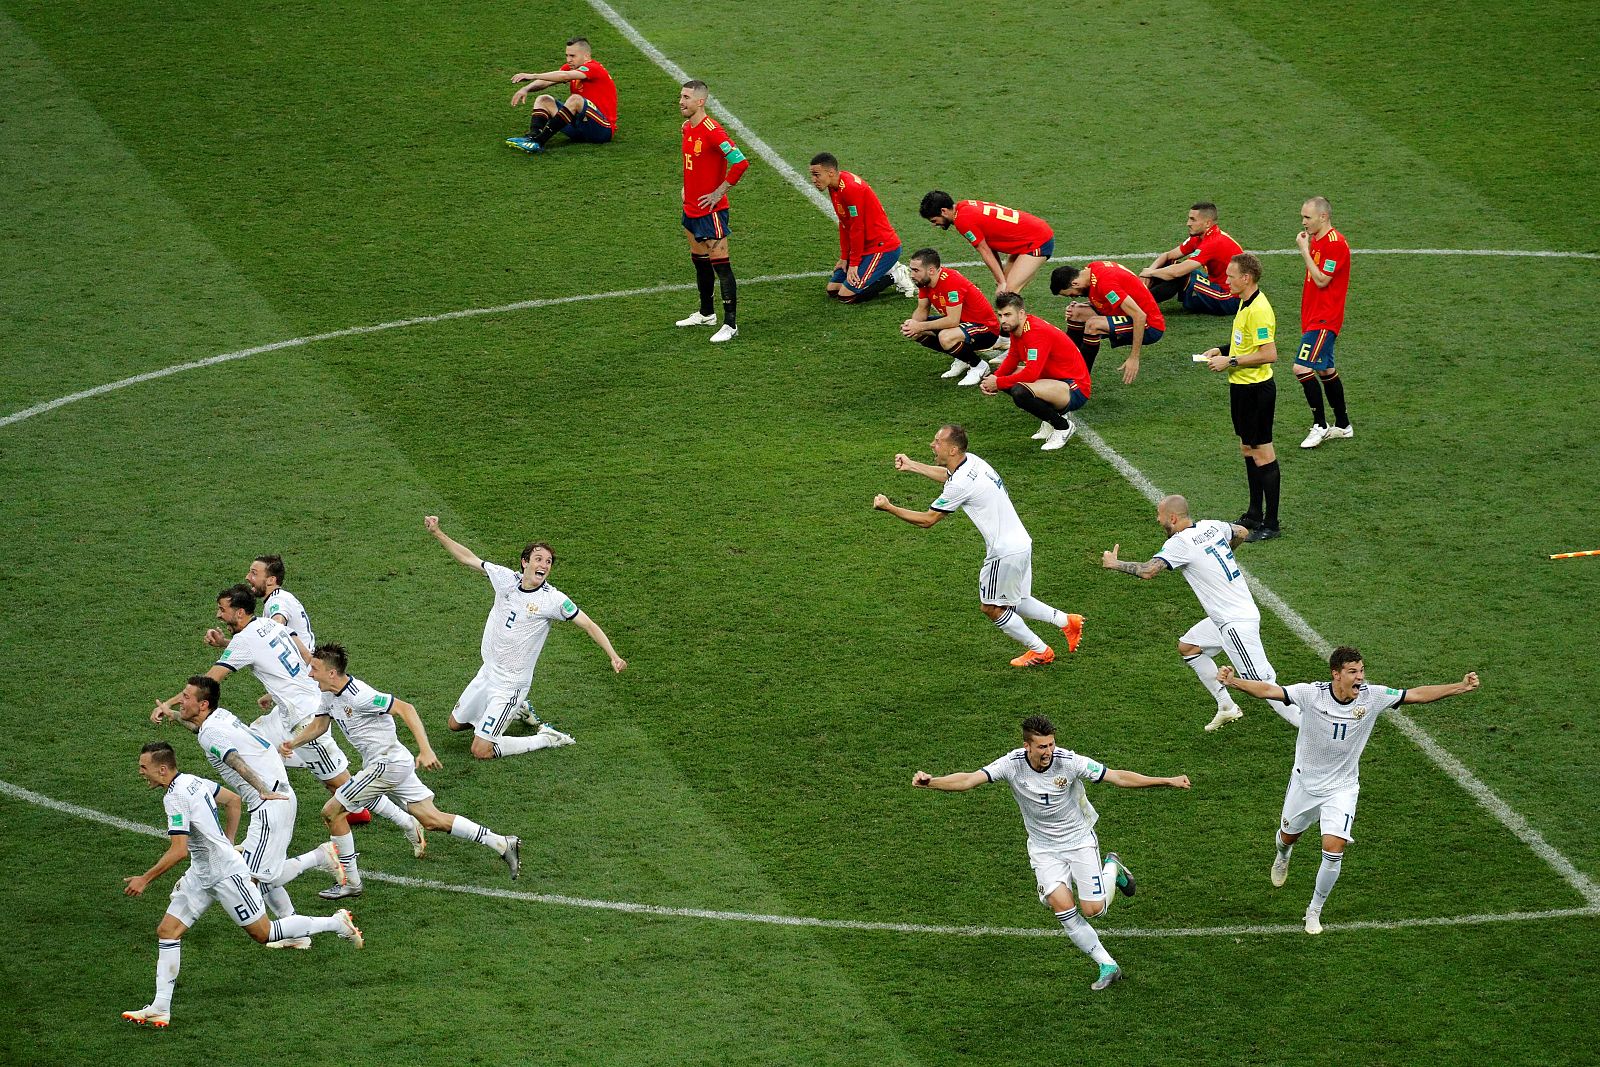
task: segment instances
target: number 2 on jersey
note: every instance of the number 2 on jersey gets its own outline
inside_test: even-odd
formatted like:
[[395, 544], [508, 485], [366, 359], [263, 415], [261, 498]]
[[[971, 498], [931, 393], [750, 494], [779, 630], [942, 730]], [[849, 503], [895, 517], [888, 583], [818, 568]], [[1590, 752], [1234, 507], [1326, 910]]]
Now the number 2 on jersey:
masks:
[[298, 651], [291, 642], [285, 645], [282, 635], [272, 637], [269, 644], [278, 650], [278, 658], [290, 677], [297, 677], [303, 664]]
[[1020, 219], [1020, 211], [1007, 208], [997, 204], [985, 203], [982, 209], [982, 214], [993, 217], [1002, 222], [1015, 225]]
[[1239, 577], [1241, 573], [1234, 564], [1234, 558], [1230, 550], [1226, 555], [1215, 545], [1211, 545], [1205, 549], [1206, 553], [1215, 558], [1221, 567], [1226, 578], [1230, 582]]

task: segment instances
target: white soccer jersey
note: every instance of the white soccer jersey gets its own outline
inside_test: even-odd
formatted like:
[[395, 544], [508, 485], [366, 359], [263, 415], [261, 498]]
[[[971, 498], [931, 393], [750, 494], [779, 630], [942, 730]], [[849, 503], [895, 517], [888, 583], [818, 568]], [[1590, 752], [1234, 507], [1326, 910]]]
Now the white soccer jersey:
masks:
[[168, 836], [187, 835], [191, 869], [206, 887], [212, 886], [230, 876], [241, 875], [246, 879], [250, 879], [250, 871], [225, 834], [214, 798], [220, 788], [218, 783], [187, 773], [179, 773], [170, 784], [164, 796]]
[[1233, 535], [1232, 524], [1219, 520], [1201, 520], [1190, 527], [1169, 537], [1155, 557], [1172, 569], [1181, 571], [1210, 619], [1220, 625], [1260, 619], [1259, 610], [1237, 564], [1230, 545]]
[[571, 621], [580, 612], [574, 603], [547, 581], [534, 590], [522, 589], [520, 572], [486, 561], [481, 564], [494, 589], [495, 602], [486, 622], [481, 644], [482, 659], [497, 681], [507, 685], [527, 687], [553, 621]]
[[413, 761], [411, 753], [399, 740], [392, 715], [393, 695], [378, 692], [366, 683], [351, 676], [345, 687], [336, 693], [322, 693], [320, 714], [331, 718], [357, 748], [365, 764], [369, 766], [377, 762], [408, 763]]
[[1037, 772], [1028, 761], [1025, 748], [1017, 748], [982, 769], [990, 781], [1006, 781], [1010, 784], [1026, 828], [1030, 848], [1063, 849], [1093, 843], [1097, 814], [1084, 791], [1083, 782], [1099, 782], [1107, 772], [1105, 766], [1087, 757], [1056, 747], [1047, 771]]
[[286, 621], [285, 625], [310, 649], [315, 650], [315, 637], [309, 620], [309, 616], [301, 601], [293, 594], [284, 589], [280, 588], [267, 597], [264, 608], [261, 613], [262, 617], [270, 619], [281, 615]]
[[320, 691], [310, 675], [310, 670], [295, 644], [290, 629], [269, 618], [259, 618], [251, 621], [231, 639], [217, 664], [231, 671], [250, 668], [279, 706], [287, 711], [286, 724], [292, 730], [317, 713], [320, 706]]
[[210, 764], [235, 792], [239, 793], [247, 809], [254, 810], [261, 802], [261, 797], [225, 760], [229, 754], [237, 752], [250, 770], [273, 792], [290, 793], [285, 765], [272, 743], [254, 732], [227, 709], [220, 708], [211, 712], [197, 733], [197, 740]]
[[1349, 703], [1341, 703], [1333, 695], [1331, 682], [1294, 684], [1284, 688], [1289, 701], [1301, 711], [1301, 722], [1296, 747], [1294, 772], [1305, 791], [1320, 796], [1326, 796], [1358, 785], [1359, 759], [1380, 714], [1401, 704], [1407, 691], [1362, 683]]
[[968, 453], [959, 466], [949, 475], [939, 496], [931, 505], [932, 509], [947, 513], [962, 509], [984, 537], [987, 559], [1031, 550], [1031, 538], [1022, 523], [997, 472], [981, 457]]

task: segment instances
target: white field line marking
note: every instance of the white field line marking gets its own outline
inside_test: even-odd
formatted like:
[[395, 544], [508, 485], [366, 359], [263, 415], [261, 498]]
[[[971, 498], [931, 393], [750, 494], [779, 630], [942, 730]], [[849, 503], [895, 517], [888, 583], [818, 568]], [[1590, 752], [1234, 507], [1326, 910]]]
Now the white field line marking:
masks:
[[[1441, 747], [1414, 721], [1397, 711], [1391, 716], [1406, 736], [1418, 744], [1434, 762], [1573, 887], [1591, 907], [1600, 906], [1600, 889], [1458, 760]], [[724, 108], [718, 108], [728, 125], [745, 132], [757, 153], [827, 216], [834, 218], [831, 201], [819, 195], [814, 188], [744, 124]], [[1332, 648], [1296, 611], [1253, 576], [1249, 583], [1275, 613], [1320, 656], [1326, 656]], [[1091, 430], [1083, 426], [1085, 439], [1094, 451], [1111, 464], [1154, 504], [1162, 495], [1149, 479]], [[671, 75], [685, 81], [683, 71], [601, 0], [588, 0], [625, 37]], [[1513, 255], [1559, 257], [1561, 253], [1517, 252]], [[1600, 259], [1595, 253], [1568, 253], [1569, 258]], [[1463, 255], [1494, 255], [1493, 250], [1465, 250]], [[1376, 254], [1416, 254], [1403, 250], [1377, 250]], [[1272, 250], [1272, 254], [1298, 254], [1298, 249]], [[1420, 250], [1422, 254], [1440, 254], [1446, 250]], [[1124, 258], [1139, 258], [1137, 253]]]
[[[415, 326], [598, 300], [691, 291], [696, 287], [685, 282], [647, 287], [526, 300], [494, 306], [453, 311], [346, 328], [274, 342], [145, 372], [30, 406], [0, 418], [0, 429], [81, 401], [172, 375], [309, 344]], [[1383, 250], [1362, 250], [1362, 254], [1397, 255], [1534, 257], [1568, 259], [1600, 259], [1600, 254], [1579, 252], [1516, 250], [1387, 249]], [[757, 276], [739, 281], [743, 285], [828, 277], [830, 271], [812, 271]], [[1117, 254], [1097, 253], [1053, 257], [1053, 261], [1108, 259], [1112, 260], [1153, 258], [1157, 252], [1133, 252]], [[1255, 255], [1299, 255], [1298, 249], [1256, 250]], [[947, 264], [959, 268], [982, 266], [980, 261], [960, 261]]]
[[[459, 884], [366, 870], [363, 878], [398, 886], [542, 904], [668, 918], [683, 918], [789, 927], [973, 937], [1061, 937], [1058, 929], [1045, 927], [946, 926], [912, 923], [814, 918], [692, 908], [682, 908]], [[1423, 927], [1459, 926], [1600, 916], [1600, 908], [1593, 907], [1391, 920], [1372, 920], [1325, 924], [1324, 931], [1394, 930]], [[1099, 929], [1102, 938], [1234, 937], [1304, 933], [1300, 924], [1247, 924], [1209, 927]], [[79, 805], [61, 801], [0, 780], [0, 793], [27, 803], [127, 831], [160, 838], [165, 836], [159, 828], [131, 821]]]

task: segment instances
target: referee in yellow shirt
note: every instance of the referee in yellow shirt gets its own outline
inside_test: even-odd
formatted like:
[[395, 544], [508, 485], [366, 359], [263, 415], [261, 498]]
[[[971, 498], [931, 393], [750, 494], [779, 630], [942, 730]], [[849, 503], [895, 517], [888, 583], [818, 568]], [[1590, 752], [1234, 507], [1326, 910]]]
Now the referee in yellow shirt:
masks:
[[1249, 508], [1236, 522], [1250, 531], [1244, 540], [1254, 542], [1280, 537], [1279, 513], [1280, 467], [1272, 444], [1276, 393], [1272, 364], [1277, 361], [1275, 314], [1265, 294], [1259, 288], [1263, 268], [1256, 256], [1244, 252], [1231, 258], [1226, 271], [1226, 283], [1231, 294], [1239, 299], [1230, 343], [1204, 352], [1211, 371], [1228, 373], [1233, 424], [1245, 459], [1250, 496]]

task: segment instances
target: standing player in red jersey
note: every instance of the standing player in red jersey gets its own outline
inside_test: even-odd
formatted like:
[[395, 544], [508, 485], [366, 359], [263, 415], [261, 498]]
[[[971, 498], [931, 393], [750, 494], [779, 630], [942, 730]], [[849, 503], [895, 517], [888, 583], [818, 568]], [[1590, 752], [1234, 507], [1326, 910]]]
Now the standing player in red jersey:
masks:
[[[930, 349], [953, 355], [951, 366], [941, 377], [950, 378], [966, 372], [959, 385], [965, 386], [978, 385], [987, 374], [988, 365], [980, 353], [993, 347], [1000, 338], [999, 321], [990, 303], [974, 284], [953, 268], [943, 268], [937, 250], [925, 247], [912, 254], [910, 276], [917, 287], [918, 306], [901, 327], [902, 335]], [[939, 317], [932, 317], [936, 308]]]
[[[1292, 366], [1314, 416], [1314, 425], [1300, 446], [1304, 449], [1315, 448], [1326, 439], [1354, 437], [1346, 408], [1344, 386], [1334, 363], [1335, 342], [1342, 325], [1347, 295], [1351, 253], [1347, 240], [1331, 225], [1331, 204], [1320, 195], [1304, 202], [1301, 214], [1303, 229], [1295, 238], [1306, 267], [1301, 306], [1302, 340]], [[1335, 425], [1328, 426], [1322, 395], [1324, 388], [1334, 412]]]
[[714, 281], [720, 283], [724, 313], [723, 326], [710, 338], [713, 343], [727, 342], [736, 336], [736, 285], [728, 250], [730, 206], [726, 195], [748, 169], [748, 161], [720, 124], [706, 113], [709, 90], [703, 81], [691, 80], [683, 84], [677, 106], [685, 119], [682, 130], [683, 188], [683, 221], [695, 270], [700, 302], [699, 311], [675, 323], [681, 327], [715, 325], [712, 298]]
[[[936, 190], [925, 195], [920, 206], [920, 215], [935, 226], [945, 230], [954, 226], [974, 247], [996, 280], [996, 298], [1006, 292], [1020, 292], [1054, 252], [1053, 230], [1044, 220], [1024, 212], [990, 202], [967, 200], [956, 203], [948, 193]], [[1005, 253], [1008, 258], [1003, 269], [996, 253]]]
[[526, 136], [507, 138], [507, 144], [530, 154], [541, 152], [552, 136], [559, 132], [574, 140], [589, 143], [607, 143], [615, 136], [617, 117], [617, 88], [608, 71], [592, 57], [590, 45], [586, 38], [576, 37], [566, 42], [565, 62], [559, 70], [535, 74], [519, 73], [512, 78], [513, 83], [523, 85], [512, 95], [511, 106], [519, 107], [531, 92], [566, 84], [570, 93], [563, 102], [548, 94], [539, 95], [534, 101], [529, 132]]
[[1235, 315], [1239, 308], [1239, 301], [1228, 289], [1225, 280], [1228, 262], [1243, 251], [1237, 241], [1219, 227], [1217, 206], [1210, 202], [1197, 202], [1188, 211], [1186, 223], [1188, 237], [1178, 246], [1158, 256], [1149, 267], [1140, 272], [1158, 303], [1178, 295], [1185, 310], [1216, 315]]
[[1087, 303], [1074, 300], [1067, 308], [1068, 335], [1083, 354], [1087, 367], [1092, 370], [1102, 339], [1109, 336], [1113, 348], [1131, 344], [1131, 352], [1120, 368], [1124, 384], [1130, 384], [1138, 374], [1142, 345], [1154, 345], [1164, 335], [1164, 318], [1154, 297], [1142, 281], [1129, 270], [1111, 261], [1092, 261], [1082, 270], [1069, 266], [1056, 267], [1051, 276], [1050, 287], [1054, 295], [1072, 297], [1088, 296]]
[[916, 288], [905, 265], [900, 262], [901, 242], [873, 189], [857, 175], [840, 169], [837, 157], [824, 151], [812, 158], [809, 168], [812, 185], [830, 197], [839, 225], [839, 256], [827, 286], [828, 294], [848, 304], [865, 301], [892, 284], [907, 298], [916, 296]]
[[1077, 429], [1067, 414], [1085, 405], [1091, 392], [1090, 373], [1079, 350], [1063, 331], [1042, 319], [1027, 313], [1022, 295], [1008, 291], [995, 302], [1002, 330], [1011, 337], [1011, 345], [1003, 362], [979, 386], [985, 395], [1007, 392], [1016, 406], [1042, 420], [1040, 428], [1031, 438], [1044, 441], [1041, 450], [1060, 450]]

